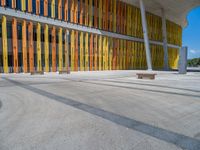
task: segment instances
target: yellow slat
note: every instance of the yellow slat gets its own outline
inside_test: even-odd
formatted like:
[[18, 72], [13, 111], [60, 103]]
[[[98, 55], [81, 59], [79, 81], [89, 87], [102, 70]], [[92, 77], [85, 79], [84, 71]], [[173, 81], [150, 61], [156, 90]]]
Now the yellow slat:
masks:
[[84, 33], [82, 32], [80, 32], [80, 71], [84, 71]]
[[37, 23], [37, 69], [38, 71], [42, 71], [42, 67], [41, 52], [41, 27], [40, 23]]
[[49, 30], [48, 32], [49, 29], [47, 23], [44, 27], [44, 44], [45, 58], [45, 72], [49, 72]]
[[2, 19], [2, 39], [3, 53], [3, 65], [4, 73], [8, 73], [9, 72], [8, 67], [8, 52], [7, 37], [7, 20], [5, 16], [3, 16]]

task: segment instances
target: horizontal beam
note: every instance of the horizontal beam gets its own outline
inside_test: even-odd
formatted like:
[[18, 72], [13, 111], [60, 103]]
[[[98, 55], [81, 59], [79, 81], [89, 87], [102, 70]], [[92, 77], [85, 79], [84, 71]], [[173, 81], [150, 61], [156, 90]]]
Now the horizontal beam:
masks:
[[[78, 31], [91, 33], [104, 36], [120, 39], [139, 42], [144, 42], [144, 39], [134, 37], [120, 34], [106, 31], [93, 28], [80, 25], [63, 21], [47, 17], [40, 16], [33, 14], [12, 9], [4, 7], [0, 7], [0, 15], [4, 15], [6, 16], [18, 18], [20, 20], [24, 20], [31, 21], [34, 23], [48, 24], [49, 26], [53, 26], [65, 28], [69, 30], [76, 30]], [[161, 45], [163, 45], [163, 42], [155, 41], [151, 41], [150, 39], [150, 44]], [[168, 44], [168, 47], [175, 48], [180, 48], [180, 46], [174, 45], [172, 44]]]

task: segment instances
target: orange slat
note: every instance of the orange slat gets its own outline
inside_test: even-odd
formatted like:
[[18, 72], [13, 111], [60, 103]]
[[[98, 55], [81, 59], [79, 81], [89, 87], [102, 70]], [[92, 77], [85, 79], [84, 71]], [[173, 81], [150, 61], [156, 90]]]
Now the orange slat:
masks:
[[74, 22], [77, 23], [78, 23], [78, 0], [74, 0], [75, 4], [74, 13]]
[[117, 2], [117, 33], [120, 33], [120, 29], [121, 15], [121, 5], [119, 4], [121, 4], [119, 0]]
[[56, 72], [56, 28], [54, 27], [53, 26], [51, 34], [52, 38], [51, 43], [52, 41], [51, 45], [52, 43], [52, 72]]
[[28, 12], [31, 13], [32, 11], [32, 0], [28, 0]]
[[12, 0], [12, 8], [15, 9], [16, 7], [16, 0]]
[[117, 56], [117, 40], [115, 39], [113, 39], [114, 43], [113, 54], [113, 70], [116, 70]]
[[97, 68], [98, 64], [98, 62], [97, 64], [98, 60], [98, 44], [97, 46], [98, 41], [98, 37], [96, 34], [94, 37], [94, 70], [97, 71], [98, 66]]
[[48, 0], [44, 0], [44, 16], [48, 16]]
[[36, 0], [36, 15], [39, 15], [40, 13], [40, 0]]
[[57, 3], [58, 7], [58, 19], [61, 20], [62, 18], [62, 0], [58, 0], [58, 5]]
[[14, 69], [14, 73], [18, 73], [18, 46], [17, 31], [17, 22], [16, 18], [13, 18], [12, 21], [12, 41], [13, 53], [13, 57], [14, 67], [13, 65]]
[[83, 17], [84, 11], [83, 4], [83, 0], [80, 0], [80, 18], [79, 22], [82, 26], [83, 22]]
[[97, 18], [98, 12], [98, 0], [94, 0], [94, 27], [97, 28], [98, 28], [98, 16]]
[[23, 60], [23, 67], [24, 73], [27, 73], [28, 72], [27, 61], [27, 44], [26, 31], [27, 27], [26, 29], [26, 23], [25, 19], [22, 23], [22, 46]]
[[6, 0], [1, 0], [1, 6], [5, 6], [6, 4]]
[[30, 22], [28, 24], [28, 44], [29, 58], [29, 64], [30, 72], [34, 72], [34, 55], [33, 40], [33, 24], [34, 23]]
[[64, 20], [67, 21], [68, 21], [68, 0], [65, 0], [64, 3]]

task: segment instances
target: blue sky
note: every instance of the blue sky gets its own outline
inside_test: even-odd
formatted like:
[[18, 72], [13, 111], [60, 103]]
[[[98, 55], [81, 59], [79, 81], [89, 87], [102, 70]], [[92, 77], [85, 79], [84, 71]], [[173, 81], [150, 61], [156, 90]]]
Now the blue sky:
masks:
[[200, 58], [200, 7], [193, 9], [188, 15], [187, 20], [188, 18], [188, 25], [183, 31], [183, 46], [188, 46], [188, 58]]

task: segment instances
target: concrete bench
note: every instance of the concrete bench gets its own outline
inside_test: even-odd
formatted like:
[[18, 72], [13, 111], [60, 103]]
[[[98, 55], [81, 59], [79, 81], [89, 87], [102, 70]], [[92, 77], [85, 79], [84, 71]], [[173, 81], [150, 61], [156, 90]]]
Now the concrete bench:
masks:
[[149, 79], [154, 80], [156, 75], [158, 74], [152, 73], [137, 73], [138, 79]]
[[31, 72], [31, 75], [44, 75], [44, 72], [42, 71], [34, 71], [36, 72]]

